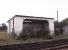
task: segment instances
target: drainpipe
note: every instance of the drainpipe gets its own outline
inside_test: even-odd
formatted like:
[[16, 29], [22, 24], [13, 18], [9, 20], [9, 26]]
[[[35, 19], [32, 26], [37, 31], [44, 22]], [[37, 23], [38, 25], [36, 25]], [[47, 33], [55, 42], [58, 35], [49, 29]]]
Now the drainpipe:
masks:
[[15, 35], [14, 24], [14, 20], [13, 18], [13, 23], [12, 34], [15, 39]]
[[14, 18], [13, 20], [13, 31], [14, 29]]

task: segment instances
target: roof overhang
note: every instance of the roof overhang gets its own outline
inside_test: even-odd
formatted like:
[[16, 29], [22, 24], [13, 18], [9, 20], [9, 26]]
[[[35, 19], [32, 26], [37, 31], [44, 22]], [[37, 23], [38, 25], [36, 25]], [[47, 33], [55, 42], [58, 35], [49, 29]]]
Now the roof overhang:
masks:
[[41, 17], [32, 16], [20, 15], [15, 15], [15, 16], [8, 20], [7, 22], [9, 22], [11, 20], [16, 17], [24, 17], [35, 18], [47, 19], [53, 19], [54, 21], [54, 18], [53, 18]]

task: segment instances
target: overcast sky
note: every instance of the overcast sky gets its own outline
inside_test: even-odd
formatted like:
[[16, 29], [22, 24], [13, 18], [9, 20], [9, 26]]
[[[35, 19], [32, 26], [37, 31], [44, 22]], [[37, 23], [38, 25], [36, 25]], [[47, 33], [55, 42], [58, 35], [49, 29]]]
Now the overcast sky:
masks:
[[59, 15], [59, 21], [60, 21], [68, 17], [68, 0], [0, 0], [0, 23], [6, 22], [8, 20], [15, 15], [24, 15], [35, 16], [44, 17], [48, 17], [55, 18], [56, 21], [56, 15], [57, 17], [56, 12], [58, 9]]

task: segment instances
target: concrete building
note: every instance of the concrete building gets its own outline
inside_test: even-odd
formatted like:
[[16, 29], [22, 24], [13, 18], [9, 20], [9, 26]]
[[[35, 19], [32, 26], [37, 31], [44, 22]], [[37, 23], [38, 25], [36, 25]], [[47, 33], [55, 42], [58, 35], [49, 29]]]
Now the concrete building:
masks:
[[50, 35], [54, 35], [54, 18], [52, 18], [40, 17], [28, 16], [20, 15], [16, 15], [9, 20], [8, 21], [8, 31], [7, 29], [8, 33], [12, 34], [13, 30], [17, 36], [19, 36], [21, 32], [29, 34], [29, 33], [33, 32], [34, 33], [38, 33], [39, 31], [43, 31], [41, 32], [45, 31], [43, 32], [49, 31]]

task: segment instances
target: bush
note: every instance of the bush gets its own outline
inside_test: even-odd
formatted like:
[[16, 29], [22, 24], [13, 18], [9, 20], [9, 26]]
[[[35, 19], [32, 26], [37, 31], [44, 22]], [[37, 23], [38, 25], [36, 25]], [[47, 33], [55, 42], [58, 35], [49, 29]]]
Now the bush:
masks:
[[16, 39], [20, 40], [24, 40], [28, 39], [28, 35], [22, 32], [21, 32], [19, 37]]
[[27, 32], [26, 34], [25, 30], [23, 33], [23, 31], [21, 32], [19, 38], [18, 36], [19, 41], [21, 39], [25, 40], [35, 38], [41, 38], [48, 39], [52, 39], [52, 36], [50, 36], [49, 31], [50, 30], [45, 31], [39, 30], [41, 31], [33, 32]]

